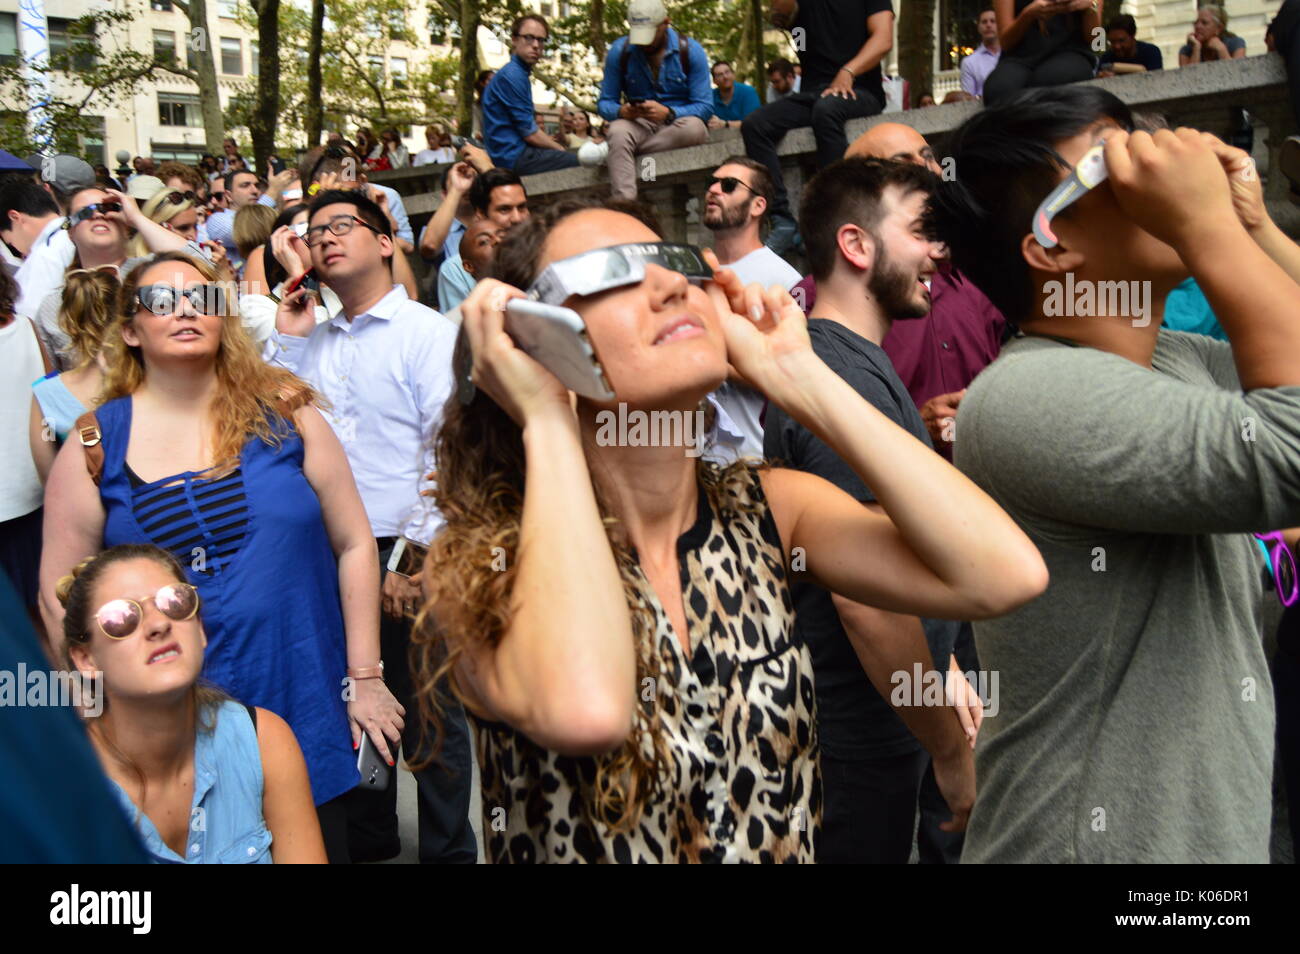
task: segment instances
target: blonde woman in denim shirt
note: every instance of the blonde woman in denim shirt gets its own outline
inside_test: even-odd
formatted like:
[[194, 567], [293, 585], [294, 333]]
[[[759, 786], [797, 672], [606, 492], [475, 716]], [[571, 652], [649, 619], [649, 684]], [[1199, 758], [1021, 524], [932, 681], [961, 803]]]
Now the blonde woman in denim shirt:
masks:
[[97, 678], [97, 693], [85, 707], [90, 739], [123, 806], [154, 861], [162, 863], [325, 863], [326, 856], [303, 757], [289, 725], [271, 711], [245, 706], [198, 682], [206, 641], [198, 612], [198, 595], [171, 554], [151, 545], [117, 546], [87, 560], [59, 582], [58, 593], [64, 608], [64, 664], [87, 680]]

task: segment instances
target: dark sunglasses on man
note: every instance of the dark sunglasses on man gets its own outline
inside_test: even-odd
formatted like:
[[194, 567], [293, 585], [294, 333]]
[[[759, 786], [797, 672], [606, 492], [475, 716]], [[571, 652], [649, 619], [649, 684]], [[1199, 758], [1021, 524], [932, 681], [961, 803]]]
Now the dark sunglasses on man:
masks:
[[738, 186], [743, 186], [752, 194], [756, 195], [755, 190], [745, 182], [735, 177], [718, 177], [714, 176], [709, 179], [709, 189], [715, 184], [720, 185], [721, 191], [725, 194], [732, 194]]
[[80, 224], [91, 219], [97, 214], [106, 216], [111, 213], [119, 213], [123, 210], [121, 202], [115, 199], [108, 199], [98, 203], [91, 204], [69, 215], [65, 228], [69, 229], [74, 228]]

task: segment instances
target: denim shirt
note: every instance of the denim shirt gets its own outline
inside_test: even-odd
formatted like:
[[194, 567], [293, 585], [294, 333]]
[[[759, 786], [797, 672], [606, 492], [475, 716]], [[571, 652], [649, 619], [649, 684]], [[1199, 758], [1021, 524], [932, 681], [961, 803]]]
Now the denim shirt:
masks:
[[272, 837], [263, 820], [263, 774], [255, 727], [244, 705], [228, 700], [219, 705], [214, 730], [205, 732], [201, 724], [196, 734], [194, 757], [194, 794], [185, 857], [181, 857], [167, 845], [150, 819], [137, 808], [125, 791], [114, 782], [113, 787], [129, 819], [133, 822], [153, 862], [169, 864], [212, 864], [272, 863], [270, 852]]
[[623, 94], [630, 98], [653, 100], [674, 110], [678, 117], [694, 116], [706, 122], [714, 114], [713, 97], [708, 58], [702, 46], [692, 38], [687, 40], [687, 72], [683, 71], [679, 53], [678, 33], [670, 26], [667, 30], [665, 53], [655, 82], [642, 47], [634, 47], [627, 60], [626, 85], [620, 68], [622, 53], [628, 42], [628, 36], [621, 37], [610, 46], [606, 59], [598, 106], [599, 114], [608, 121], [617, 120]]

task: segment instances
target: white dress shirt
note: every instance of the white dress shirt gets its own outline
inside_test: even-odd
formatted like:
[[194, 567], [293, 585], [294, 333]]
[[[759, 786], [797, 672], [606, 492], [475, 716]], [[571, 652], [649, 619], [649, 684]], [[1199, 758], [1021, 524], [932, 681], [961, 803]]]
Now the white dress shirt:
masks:
[[403, 286], [397, 285], [365, 313], [349, 321], [342, 310], [304, 338], [274, 332], [268, 345], [269, 360], [296, 373], [324, 395], [332, 407], [322, 411], [344, 446], [375, 537], [405, 536], [426, 546], [443, 523], [429, 498], [420, 495], [425, 475], [433, 471], [433, 443], [445, 403], [453, 388], [452, 355], [458, 331], [444, 316], [409, 298]]
[[34, 319], [43, 300], [52, 292], [62, 287], [64, 273], [76, 257], [76, 249], [63, 225], [66, 219], [59, 217], [49, 222], [34, 241], [25, 260], [14, 276], [19, 288], [19, 292], [14, 309], [17, 316]]

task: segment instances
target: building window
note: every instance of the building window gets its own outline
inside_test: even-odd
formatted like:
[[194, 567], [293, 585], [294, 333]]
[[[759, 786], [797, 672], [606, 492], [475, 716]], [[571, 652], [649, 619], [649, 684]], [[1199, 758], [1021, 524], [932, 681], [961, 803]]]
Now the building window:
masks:
[[174, 9], [171, 0], [151, 0], [151, 9], [160, 12], [170, 12]]
[[390, 11], [388, 24], [390, 35], [399, 35], [405, 32], [407, 28], [407, 12], [405, 8], [395, 8]]
[[15, 13], [0, 13], [0, 65], [7, 66], [16, 66], [18, 62], [17, 18]]
[[218, 0], [218, 9], [219, 17], [225, 19], [237, 19], [238, 15], [238, 0]]
[[153, 30], [153, 53], [155, 61], [162, 63], [171, 64], [177, 61], [176, 40], [175, 33], [171, 31]]
[[84, 118], [88, 128], [82, 140], [82, 152], [84, 157], [92, 166], [106, 164], [105, 149], [105, 122], [103, 117], [89, 116]]
[[967, 50], [975, 51], [980, 44], [977, 27], [980, 11], [988, 4], [983, 0], [941, 0], [939, 12], [938, 57], [938, 68], [942, 71], [957, 69]]
[[83, 71], [93, 68], [95, 61], [94, 54], [88, 49], [83, 49], [72, 52], [74, 46], [84, 46], [88, 40], [93, 40], [78, 24], [76, 20], [50, 17], [47, 20], [50, 61], [53, 68], [62, 70]]
[[250, 41], [250, 75], [254, 77], [259, 76], [259, 44], [255, 41]]
[[243, 75], [242, 48], [241, 39], [224, 37], [221, 40], [221, 70], [224, 75]]
[[404, 90], [408, 89], [407, 60], [404, 58], [392, 58], [389, 62], [393, 89], [398, 90]]
[[199, 96], [191, 94], [163, 93], [159, 92], [158, 96], [160, 125], [203, 128]]
[[554, 18], [553, 5], [550, 3], [541, 3], [539, 6], [541, 15], [549, 20], [550, 19]]
[[384, 80], [384, 61], [382, 56], [374, 55], [368, 56], [368, 66], [371, 79], [378, 85], [382, 85]]

